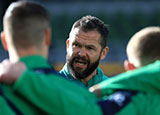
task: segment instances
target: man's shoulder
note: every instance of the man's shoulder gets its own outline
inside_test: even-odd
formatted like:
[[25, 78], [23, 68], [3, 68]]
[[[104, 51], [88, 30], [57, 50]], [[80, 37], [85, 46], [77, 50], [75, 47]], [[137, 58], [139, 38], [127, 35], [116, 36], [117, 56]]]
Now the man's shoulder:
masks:
[[66, 79], [71, 80], [75, 79], [71, 76], [71, 75], [68, 68], [67, 64], [67, 62], [59, 72], [59, 74], [62, 74], [60, 75]]
[[68, 67], [66, 63], [59, 72], [61, 74], [67, 73], [68, 69]]
[[97, 67], [97, 70], [98, 76], [102, 76], [102, 81], [108, 79], [108, 76], [104, 75], [104, 74], [101, 68], [99, 67]]
[[105, 80], [109, 78], [108, 76], [104, 75], [103, 74], [102, 80]]

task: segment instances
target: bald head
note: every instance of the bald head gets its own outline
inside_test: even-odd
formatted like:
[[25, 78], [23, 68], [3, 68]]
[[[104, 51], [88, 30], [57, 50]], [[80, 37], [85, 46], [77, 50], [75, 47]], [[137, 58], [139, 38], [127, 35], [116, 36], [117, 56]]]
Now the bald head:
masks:
[[40, 5], [36, 3], [31, 2], [19, 1], [17, 2], [15, 2], [10, 5], [5, 14], [3, 20], [4, 27], [4, 31], [6, 34], [7, 42], [11, 45], [13, 45], [16, 49], [18, 48], [22, 48], [24, 49], [33, 46], [40, 47], [44, 38], [46, 29], [49, 27], [49, 17], [47, 12], [45, 8]]
[[134, 35], [133, 36], [130, 40], [127, 46], [127, 54], [129, 61], [133, 64], [134, 64], [135, 67], [140, 67], [154, 62], [155, 61], [160, 59], [160, 27], [148, 27], [146, 28], [145, 28], [141, 30]]

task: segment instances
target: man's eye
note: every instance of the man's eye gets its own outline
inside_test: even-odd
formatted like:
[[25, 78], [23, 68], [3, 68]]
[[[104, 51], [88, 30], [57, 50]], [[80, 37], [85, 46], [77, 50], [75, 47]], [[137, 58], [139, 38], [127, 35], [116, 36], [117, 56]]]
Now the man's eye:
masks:
[[95, 50], [94, 49], [93, 47], [87, 47], [87, 49], [91, 50]]
[[74, 47], [78, 47], [80, 45], [78, 43], [74, 43], [73, 45]]

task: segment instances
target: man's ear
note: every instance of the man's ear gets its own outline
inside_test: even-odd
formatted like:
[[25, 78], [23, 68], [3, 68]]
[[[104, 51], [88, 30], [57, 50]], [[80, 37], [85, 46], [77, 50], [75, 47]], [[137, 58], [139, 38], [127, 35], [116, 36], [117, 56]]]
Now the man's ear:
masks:
[[69, 37], [66, 41], [66, 52], [68, 50], [69, 46]]
[[66, 47], [69, 48], [69, 39], [67, 39], [66, 42]]
[[1, 38], [2, 44], [5, 50], [8, 51], [8, 47], [6, 39], [6, 36], [4, 31], [2, 31], [1, 34]]
[[110, 48], [107, 47], [103, 48], [103, 49], [101, 53], [101, 58], [99, 59], [103, 60], [106, 56], [109, 50], [109, 49]]
[[133, 70], [137, 68], [135, 67], [134, 64], [131, 63], [127, 60], [125, 60], [124, 63], [124, 67], [126, 71]]
[[45, 38], [45, 42], [47, 46], [50, 46], [51, 42], [51, 29], [49, 28], [46, 29]]

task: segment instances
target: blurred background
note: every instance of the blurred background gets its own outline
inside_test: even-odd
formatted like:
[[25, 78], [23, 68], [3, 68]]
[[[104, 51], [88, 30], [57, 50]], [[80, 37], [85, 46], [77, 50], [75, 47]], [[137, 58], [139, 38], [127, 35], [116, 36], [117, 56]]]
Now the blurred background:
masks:
[[[60, 70], [65, 63], [66, 53], [66, 45], [65, 43], [68, 36], [73, 23], [80, 18], [85, 15], [92, 15], [98, 17], [108, 25], [110, 33], [109, 34], [108, 40], [109, 52], [105, 60], [101, 61], [100, 66], [106, 75], [111, 77], [112, 76], [124, 72], [123, 63], [124, 60], [127, 59], [126, 55], [126, 51], [125, 51], [127, 43], [130, 38], [134, 33], [147, 26], [160, 26], [160, 0], [32, 0], [38, 2], [47, 8], [50, 13], [51, 17], [52, 37], [52, 44], [50, 50], [49, 60], [57, 70]], [[0, 30], [3, 31], [2, 22], [2, 18], [5, 10], [11, 2], [15, 1], [17, 0], [0, 0]], [[1, 43], [0, 46], [0, 61], [9, 56], [3, 48]]]

